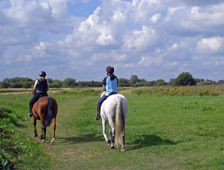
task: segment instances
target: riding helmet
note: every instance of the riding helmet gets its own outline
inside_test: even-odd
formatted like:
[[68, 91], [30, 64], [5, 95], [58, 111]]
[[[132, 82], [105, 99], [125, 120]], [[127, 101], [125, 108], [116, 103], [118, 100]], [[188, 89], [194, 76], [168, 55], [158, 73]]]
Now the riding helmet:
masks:
[[41, 71], [39, 75], [41, 77], [45, 77], [46, 76], [46, 72], [45, 71]]
[[114, 68], [111, 66], [107, 66], [106, 68], [106, 72], [112, 74], [114, 73]]

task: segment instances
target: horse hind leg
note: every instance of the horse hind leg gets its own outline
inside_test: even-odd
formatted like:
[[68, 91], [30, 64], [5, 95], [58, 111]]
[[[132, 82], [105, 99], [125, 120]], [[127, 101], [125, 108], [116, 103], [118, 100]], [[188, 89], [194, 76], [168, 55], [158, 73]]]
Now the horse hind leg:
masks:
[[122, 139], [121, 146], [122, 144], [121, 149], [122, 152], [125, 151], [125, 121], [124, 123], [124, 127], [122, 133]]
[[52, 123], [53, 133], [52, 131], [53, 135], [52, 140], [51, 141], [52, 146], [53, 145], [55, 141], [55, 137], [56, 125], [56, 118], [54, 118], [52, 119]]
[[42, 130], [41, 139], [42, 143], [44, 143], [46, 138], [46, 127], [45, 122], [42, 118], [41, 123], [41, 132]]
[[37, 123], [35, 117], [33, 122], [34, 128], [34, 137], [37, 137], [38, 136], [36, 126]]
[[110, 140], [108, 140], [106, 132], [106, 123], [107, 123], [102, 117], [102, 123], [103, 135], [106, 143], [107, 142], [109, 146], [110, 144]]
[[113, 120], [111, 120], [113, 119], [109, 120], [110, 129], [111, 137], [111, 149], [114, 149], [115, 135], [115, 130]]
[[121, 151], [124, 152], [125, 150], [125, 136], [123, 134], [122, 139], [122, 144]]

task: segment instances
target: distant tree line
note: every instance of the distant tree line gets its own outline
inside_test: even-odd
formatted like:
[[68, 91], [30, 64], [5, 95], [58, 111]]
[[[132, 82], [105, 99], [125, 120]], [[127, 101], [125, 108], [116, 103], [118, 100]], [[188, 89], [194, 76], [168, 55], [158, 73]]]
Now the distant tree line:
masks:
[[[147, 81], [144, 79], [139, 79], [137, 75], [133, 75], [129, 78], [131, 79], [119, 78], [118, 81], [118, 86], [121, 87], [132, 87], [153, 86], [165, 86], [169, 85], [174, 86], [178, 86], [199, 85], [224, 85], [224, 80], [214, 81], [210, 80], [198, 79], [193, 78], [193, 76], [188, 72], [184, 72], [180, 74], [179, 74], [177, 78], [175, 79], [171, 79], [170, 82], [167, 82], [161, 79], [160, 79], [153, 81]], [[84, 87], [101, 87], [102, 85], [102, 81], [81, 81], [77, 82], [74, 78], [67, 78], [64, 80], [60, 80], [48, 78], [48, 83], [50, 88], [63, 88]], [[0, 81], [0, 88], [31, 88], [33, 85], [35, 80], [28, 78], [18, 77], [14, 77], [16, 78], [6, 78], [2, 81]]]

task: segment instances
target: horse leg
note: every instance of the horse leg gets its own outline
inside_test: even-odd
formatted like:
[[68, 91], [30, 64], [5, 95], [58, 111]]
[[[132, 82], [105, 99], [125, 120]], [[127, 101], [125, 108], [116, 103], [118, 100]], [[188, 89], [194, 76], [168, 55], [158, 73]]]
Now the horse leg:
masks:
[[44, 131], [44, 138], [46, 141], [46, 126], [45, 124]]
[[44, 119], [42, 119], [41, 122], [41, 129], [42, 133], [41, 136], [41, 140], [44, 144], [46, 137], [46, 128]]
[[55, 140], [55, 136], [56, 126], [56, 118], [53, 118], [52, 121], [53, 135], [53, 139], [52, 137], [51, 144], [53, 145]]
[[112, 119], [109, 119], [109, 123], [111, 130], [111, 149], [115, 148], [114, 147], [115, 135], [115, 131], [114, 124]]
[[121, 150], [122, 152], [125, 151], [125, 127], [124, 125], [124, 129], [122, 133], [122, 145]]
[[112, 129], [110, 127], [110, 134], [111, 140], [109, 141], [112, 141], [112, 137], [113, 139], [112, 134]]
[[36, 119], [35, 117], [33, 122], [34, 128], [34, 137], [37, 137], [38, 136], [36, 126]]
[[121, 150], [122, 152], [125, 151], [125, 136], [122, 136], [122, 145]]
[[102, 117], [102, 123], [103, 131], [103, 135], [105, 139], [105, 142], [109, 143], [108, 144], [108, 146], [110, 142], [107, 137], [106, 132], [106, 125], [107, 121], [105, 121]]

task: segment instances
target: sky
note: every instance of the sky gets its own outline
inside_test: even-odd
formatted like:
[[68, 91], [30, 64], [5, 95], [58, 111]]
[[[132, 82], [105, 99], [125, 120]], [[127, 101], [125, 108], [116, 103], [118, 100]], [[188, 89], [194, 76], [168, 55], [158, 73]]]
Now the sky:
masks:
[[88, 81], [92, 80], [101, 81], [106, 75], [105, 67], [111, 64], [115, 69], [115, 73], [118, 78], [129, 78], [134, 74], [149, 81], [161, 79], [167, 81], [178, 76], [181, 72], [190, 72], [194, 78], [208, 79], [217, 81], [224, 78], [224, 0], [114, 0], [0, 0], [0, 82], [6, 78], [21, 77], [37, 78], [42, 70], [47, 72], [47, 78], [63, 80], [68, 77], [76, 79], [78, 81]]

